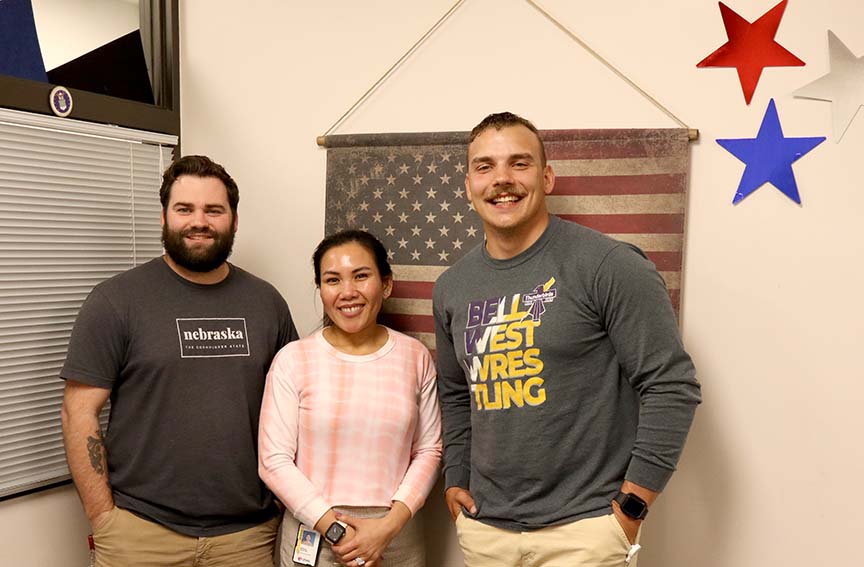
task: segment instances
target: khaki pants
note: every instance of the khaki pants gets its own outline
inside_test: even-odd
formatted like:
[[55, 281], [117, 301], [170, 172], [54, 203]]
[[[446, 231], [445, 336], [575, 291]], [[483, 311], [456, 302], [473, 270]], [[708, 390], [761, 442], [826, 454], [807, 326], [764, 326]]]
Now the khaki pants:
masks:
[[625, 560], [631, 546], [621, 526], [612, 514], [532, 531], [518, 532], [493, 527], [466, 517], [461, 512], [456, 521], [457, 534], [467, 567], [636, 567], [638, 555], [632, 558], [628, 565]]
[[96, 553], [96, 567], [273, 567], [273, 555], [279, 517], [243, 531], [212, 537], [196, 537], [180, 534], [160, 525], [141, 518], [123, 509], [115, 507], [103, 525], [93, 534]]

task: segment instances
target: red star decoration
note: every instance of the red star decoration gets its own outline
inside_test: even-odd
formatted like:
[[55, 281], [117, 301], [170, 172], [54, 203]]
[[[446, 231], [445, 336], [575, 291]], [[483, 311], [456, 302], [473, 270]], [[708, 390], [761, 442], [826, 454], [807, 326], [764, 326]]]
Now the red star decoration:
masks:
[[779, 44], [774, 39], [788, 0], [783, 0], [753, 23], [747, 21], [723, 3], [719, 2], [720, 9], [727, 35], [728, 41], [700, 62], [696, 67], [736, 67], [746, 102], [749, 105], [764, 67], [804, 66], [805, 63]]

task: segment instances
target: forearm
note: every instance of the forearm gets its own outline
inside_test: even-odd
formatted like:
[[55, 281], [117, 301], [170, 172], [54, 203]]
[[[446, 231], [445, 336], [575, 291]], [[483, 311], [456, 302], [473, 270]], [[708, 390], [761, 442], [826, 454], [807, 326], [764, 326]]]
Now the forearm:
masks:
[[597, 275], [595, 292], [601, 306], [605, 325], [623, 373], [639, 397], [638, 426], [626, 479], [655, 491], [662, 490], [675, 468], [692, 422], [696, 406], [701, 402], [700, 388], [692, 361], [681, 342], [676, 319], [664, 282], [651, 263], [629, 247], [622, 245], [610, 253]]
[[394, 500], [390, 510], [384, 518], [386, 524], [393, 537], [397, 535], [412, 517], [412, 513], [406, 504], [398, 500]]
[[108, 476], [107, 456], [97, 415], [70, 412], [64, 405], [62, 416], [65, 449], [70, 472], [88, 518], [92, 523], [99, 514], [111, 510], [114, 504]]

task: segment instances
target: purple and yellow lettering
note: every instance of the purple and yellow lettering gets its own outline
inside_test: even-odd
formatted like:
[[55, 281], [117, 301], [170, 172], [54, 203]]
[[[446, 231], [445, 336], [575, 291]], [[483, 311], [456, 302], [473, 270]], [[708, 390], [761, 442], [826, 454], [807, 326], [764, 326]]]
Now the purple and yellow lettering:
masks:
[[501, 391], [503, 399], [502, 401], [504, 409], [508, 408], [513, 404], [517, 407], [523, 407], [524, 403], [521, 380], [517, 380], [513, 383], [507, 381], [501, 382]]
[[500, 353], [494, 353], [486, 356], [484, 360], [484, 365], [488, 359], [490, 362], [489, 368], [491, 380], [497, 380], [500, 378], [508, 378], [507, 369], [508, 359], [507, 355]]
[[538, 374], [542, 372], [544, 367], [543, 361], [539, 358], [540, 354], [540, 349], [535, 347], [527, 349], [524, 352], [523, 359], [525, 364], [528, 368], [526, 369], [525, 374]]
[[486, 300], [482, 315], [482, 324], [487, 325], [495, 321], [495, 319], [498, 314], [499, 306], [503, 298], [496, 298], [492, 299]]
[[501, 409], [502, 407], [500, 396], [501, 382], [493, 382], [494, 392], [493, 399], [490, 400], [489, 393], [489, 389], [487, 384], [478, 385], [478, 389], [482, 387], [483, 399], [483, 407], [487, 410], [492, 410]]
[[520, 322], [519, 327], [525, 329], [525, 347], [532, 347], [534, 343], [534, 329], [540, 325], [540, 321], [529, 320], [524, 321]]
[[469, 368], [468, 367], [470, 380], [476, 383], [478, 379], [482, 382], [486, 382], [489, 376], [490, 356], [481, 357], [475, 356], [470, 359], [471, 364]]
[[480, 388], [482, 388], [485, 390], [486, 387], [484, 383], [483, 385], [474, 385], [470, 388], [474, 391], [475, 396], [476, 406], [479, 411], [484, 409], [481, 401], [481, 397]]
[[[524, 381], [524, 398], [526, 403], [531, 406], [537, 406], [542, 404], [545, 402], [546, 398], [545, 388], [543, 388], [544, 381], [541, 377], [537, 376]], [[536, 386], [536, 391], [532, 392], [531, 388]]]
[[493, 327], [477, 327], [479, 328], [467, 329], [464, 331], [466, 354], [485, 353], [488, 342], [493, 330]]
[[527, 369], [524, 368], [523, 350], [507, 351], [508, 367], [508, 378], [520, 378], [528, 374]]
[[484, 301], [473, 301], [469, 303], [468, 310], [468, 319], [466, 327], [469, 328], [479, 325], [482, 321], [482, 316]]

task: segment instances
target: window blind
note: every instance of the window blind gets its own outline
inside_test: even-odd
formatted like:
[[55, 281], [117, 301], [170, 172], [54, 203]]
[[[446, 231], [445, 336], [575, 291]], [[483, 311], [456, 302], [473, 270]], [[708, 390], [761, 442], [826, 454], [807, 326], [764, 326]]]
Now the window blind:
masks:
[[73, 324], [80, 306], [96, 284], [161, 254], [158, 190], [163, 169], [169, 165], [177, 137], [0, 109], [0, 498], [68, 478], [59, 417], [64, 383], [59, 378]]

